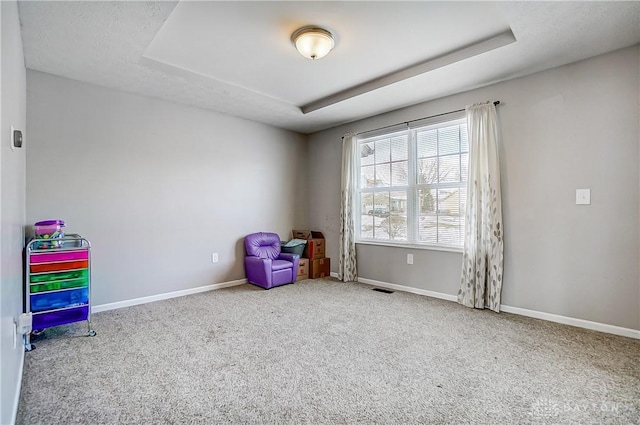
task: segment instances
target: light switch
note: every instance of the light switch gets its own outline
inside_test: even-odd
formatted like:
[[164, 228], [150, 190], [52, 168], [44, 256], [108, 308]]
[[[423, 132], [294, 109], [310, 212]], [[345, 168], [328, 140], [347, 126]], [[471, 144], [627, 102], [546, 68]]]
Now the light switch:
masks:
[[407, 264], [412, 265], [413, 263], [413, 254], [407, 254]]
[[590, 189], [576, 189], [576, 205], [589, 205], [591, 204], [590, 197]]

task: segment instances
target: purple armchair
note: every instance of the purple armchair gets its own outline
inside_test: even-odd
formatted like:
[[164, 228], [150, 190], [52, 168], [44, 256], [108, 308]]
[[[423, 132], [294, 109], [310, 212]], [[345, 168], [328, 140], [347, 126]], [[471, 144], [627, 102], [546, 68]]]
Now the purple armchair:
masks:
[[245, 239], [245, 247], [247, 255], [244, 260], [246, 275], [249, 282], [264, 288], [269, 289], [276, 286], [295, 282], [297, 276], [299, 260], [299, 255], [287, 253], [281, 253], [281, 242], [279, 236], [274, 233], [269, 233], [261, 232], [248, 235]]

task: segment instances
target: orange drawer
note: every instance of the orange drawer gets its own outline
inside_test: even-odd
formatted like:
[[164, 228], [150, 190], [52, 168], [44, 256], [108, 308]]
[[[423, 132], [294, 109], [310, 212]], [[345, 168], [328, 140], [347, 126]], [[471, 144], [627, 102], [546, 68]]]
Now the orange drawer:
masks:
[[48, 272], [70, 270], [75, 269], [88, 268], [88, 260], [83, 260], [81, 261], [72, 261], [51, 263], [35, 264], [30, 264], [30, 272], [33, 273]]

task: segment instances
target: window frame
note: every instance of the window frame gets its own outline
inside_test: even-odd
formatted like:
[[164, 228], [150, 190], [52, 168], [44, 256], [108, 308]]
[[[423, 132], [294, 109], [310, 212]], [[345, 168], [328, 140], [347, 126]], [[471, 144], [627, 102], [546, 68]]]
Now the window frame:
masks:
[[[462, 252], [464, 240], [464, 208], [460, 207], [459, 219], [461, 226], [460, 245], [437, 243], [420, 242], [419, 229], [420, 214], [418, 206], [419, 202], [419, 190], [433, 189], [454, 188], [464, 189], [465, 197], [468, 189], [468, 177], [462, 175], [464, 168], [460, 162], [460, 182], [418, 183], [418, 145], [417, 136], [419, 132], [462, 124], [466, 128], [466, 120], [464, 112], [453, 115], [431, 119], [427, 119], [399, 128], [395, 126], [385, 131], [366, 132], [356, 139], [358, 154], [355, 159], [355, 167], [357, 171], [354, 208], [356, 232], [355, 243], [360, 244], [456, 252]], [[368, 188], [363, 188], [361, 183], [362, 177], [362, 161], [361, 148], [363, 144], [405, 135], [407, 135], [407, 169], [408, 177], [407, 184], [402, 186], [392, 186], [393, 175], [389, 175], [389, 186]], [[406, 212], [407, 222], [406, 240], [380, 239], [362, 237], [362, 193], [369, 193], [374, 194], [381, 192], [390, 194], [399, 191], [404, 191], [406, 195]], [[468, 159], [468, 138], [466, 151], [461, 147], [456, 153], [440, 155], [437, 151], [436, 159], [450, 155], [457, 155], [462, 162], [462, 155], [467, 154]], [[376, 209], [375, 197], [371, 208]], [[391, 155], [388, 164], [395, 162]], [[440, 217], [444, 215], [436, 212], [435, 217]], [[377, 178], [374, 175], [374, 185]], [[372, 164], [376, 165], [375, 158]], [[468, 162], [465, 170], [468, 171]], [[459, 138], [461, 144], [463, 139]]]

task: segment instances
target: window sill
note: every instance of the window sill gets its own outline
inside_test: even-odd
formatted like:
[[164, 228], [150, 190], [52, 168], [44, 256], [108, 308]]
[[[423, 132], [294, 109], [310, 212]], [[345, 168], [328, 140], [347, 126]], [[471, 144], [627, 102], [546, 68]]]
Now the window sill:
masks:
[[433, 246], [431, 245], [423, 245], [404, 243], [394, 243], [382, 241], [357, 240], [355, 244], [381, 246], [395, 248], [416, 249], [423, 250], [427, 250], [449, 252], [460, 253], [464, 252], [462, 247]]

